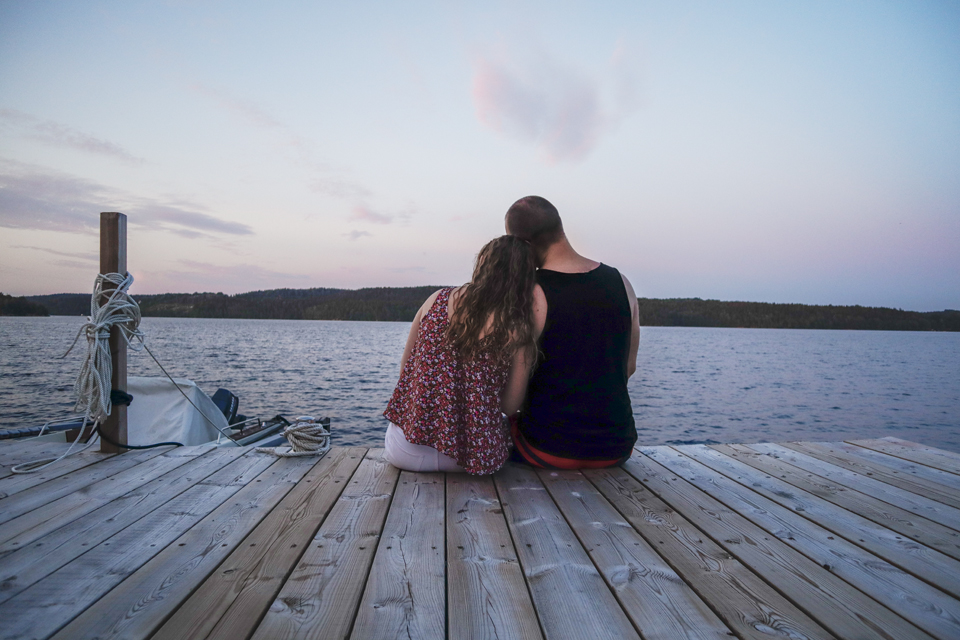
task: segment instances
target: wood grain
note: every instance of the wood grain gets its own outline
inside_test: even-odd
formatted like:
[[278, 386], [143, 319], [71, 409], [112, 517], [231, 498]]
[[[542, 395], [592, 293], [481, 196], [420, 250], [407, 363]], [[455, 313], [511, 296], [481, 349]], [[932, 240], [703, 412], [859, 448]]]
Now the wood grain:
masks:
[[785, 479], [747, 464], [747, 460], [763, 455], [748, 449], [739, 449], [724, 445], [710, 445], [711, 449], [717, 450], [722, 456], [700, 458], [704, 464], [742, 483], [747, 483], [752, 490], [814, 522], [853, 543], [883, 558], [920, 579], [932, 584], [956, 597], [960, 594], [960, 564], [954, 559], [870, 520], [790, 484]]
[[[880, 480], [886, 483], [950, 506], [960, 509], [960, 476], [923, 466], [898, 458], [843, 443], [827, 443], [796, 442], [783, 444], [783, 446], [851, 471]], [[943, 482], [947, 475], [955, 482]]]
[[[42, 472], [31, 474], [13, 476], [5, 488], [9, 493], [0, 500], [0, 522], [5, 522], [83, 488], [97, 483], [115, 474], [138, 465], [171, 450], [172, 446], [118, 455], [96, 453], [104, 460], [94, 460], [92, 465], [89, 455], [86, 459], [74, 461], [69, 457], [55, 464], [55, 468], [62, 464], [72, 472], [68, 475], [57, 474], [45, 479]], [[74, 466], [77, 461], [85, 464]]]
[[960, 476], [960, 454], [955, 453], [918, 444], [895, 438], [887, 437], [879, 439], [850, 440], [845, 442], [861, 447], [884, 453], [955, 474]]
[[658, 456], [654, 457], [671, 471], [764, 529], [767, 533], [799, 551], [818, 564], [933, 636], [945, 640], [960, 637], [960, 602], [934, 587], [901, 570], [883, 559], [837, 536], [820, 526], [752, 491], [748, 484], [741, 484], [697, 461], [721, 454], [703, 445], [675, 447], [683, 456]]
[[539, 471], [538, 475], [621, 605], [645, 640], [703, 639], [730, 639], [731, 631], [696, 593], [656, 552], [646, 540], [634, 529], [581, 473], [574, 471]]
[[494, 476], [507, 521], [544, 634], [548, 640], [582, 638], [586, 640], [639, 638], [637, 632], [578, 540], [532, 468], [509, 463]]
[[8, 553], [0, 558], [0, 602], [4, 602], [141, 518], [148, 515], [202, 480], [247, 452], [238, 448], [223, 448], [199, 457], [193, 462], [183, 465], [55, 531], [24, 547]]
[[668, 448], [642, 450], [650, 457], [636, 456], [631, 461], [645, 474], [647, 486], [702, 530], [709, 531], [712, 538], [727, 552], [741, 560], [765, 581], [803, 609], [838, 638], [881, 638], [885, 640], [901, 640], [905, 638], [930, 638], [912, 624], [848, 584], [824, 568], [764, 531], [745, 518], [683, 480], [653, 460], [653, 456], [677, 456], [682, 455]]
[[447, 565], [448, 637], [452, 640], [510, 640], [518, 638], [535, 640], [542, 637], [538, 621], [492, 478], [469, 476], [465, 474], [448, 474], [446, 479]]
[[641, 468], [631, 467], [636, 476], [620, 468], [583, 472], [618, 511], [698, 594], [738, 637], [745, 640], [771, 640], [775, 638], [825, 639], [834, 637], [806, 614], [749, 570], [745, 565], [723, 549], [640, 482], [645, 479]]
[[[132, 524], [84, 554], [23, 591], [0, 606], [0, 617], [4, 622], [0, 634], [0, 638], [48, 637], [90, 607], [105, 594], [252, 481], [273, 463], [273, 459], [262, 456], [244, 456], [189, 489], [154, 512]], [[36, 602], [44, 602], [44, 615], [37, 615]]]
[[[99, 463], [115, 457], [115, 454], [106, 454], [91, 450], [87, 450], [69, 456], [37, 472], [26, 474], [13, 474], [11, 469], [10, 474], [0, 474], [0, 509], [2, 509], [4, 499], [38, 485], [49, 484], [53, 480], [74, 473], [79, 470]], [[0, 522], [5, 518], [0, 510]], [[156, 451], [157, 455], [162, 451]]]
[[96, 485], [88, 486], [79, 486], [71, 493], [0, 524], [0, 554], [28, 544], [127, 493], [151, 481], [207, 452], [210, 448], [190, 448], [190, 451], [172, 450], [152, 458], [138, 465], [111, 476]]
[[[251, 531], [268, 516], [318, 462], [318, 458], [299, 457], [278, 459], [265, 471], [144, 564], [53, 637], [63, 640], [74, 638], [113, 638], [146, 637], [161, 624], [184, 599], [233, 551], [242, 543], [247, 546], [258, 544], [257, 540], [246, 540]], [[335, 457], [342, 457], [341, 451]], [[249, 454], [265, 456], [269, 454]]]
[[363, 448], [338, 448], [333, 450], [318, 464], [314, 466], [285, 498], [199, 587], [153, 636], [152, 640], [195, 640], [208, 637], [211, 633], [220, 637], [245, 638], [250, 635], [276, 596], [284, 582], [366, 453]]
[[444, 475], [439, 473], [416, 473], [403, 471], [400, 476], [350, 637], [356, 640], [416, 638], [420, 640], [443, 640], [446, 636], [445, 512]]
[[383, 459], [383, 449], [371, 449], [289, 577], [253, 635], [258, 640], [276, 640], [295, 638], [299, 640], [345, 638], [349, 636], [399, 475], [399, 471]]
[[916, 514], [863, 493], [839, 485], [825, 478], [798, 468], [777, 456], [762, 452], [745, 445], [731, 445], [730, 449], [740, 452], [739, 460], [751, 466], [789, 482], [794, 487], [823, 499], [889, 529], [923, 544], [955, 559], [960, 559], [960, 533]]
[[[960, 510], [929, 498], [924, 495], [911, 492], [886, 483], [878, 479], [839, 467], [804, 453], [776, 444], [757, 444], [748, 446], [753, 450], [772, 455], [798, 468], [911, 513], [958, 532], [960, 528]], [[960, 532], [955, 536], [960, 541]]]

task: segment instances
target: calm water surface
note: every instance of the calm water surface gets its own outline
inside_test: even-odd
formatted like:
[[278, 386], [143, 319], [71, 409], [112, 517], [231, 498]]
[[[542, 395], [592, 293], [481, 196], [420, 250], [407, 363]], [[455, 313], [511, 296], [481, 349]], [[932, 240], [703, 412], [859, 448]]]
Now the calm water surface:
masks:
[[[960, 452], [960, 333], [876, 332], [685, 328], [643, 328], [638, 370], [629, 383], [640, 440], [643, 444], [716, 443], [806, 440], [826, 441], [894, 436]], [[144, 318], [142, 325], [150, 347], [173, 376], [191, 378], [210, 394], [222, 386], [240, 396], [240, 412], [249, 415], [327, 415], [333, 418], [336, 445], [379, 445], [387, 423], [381, 416], [399, 373], [399, 360], [409, 327], [406, 323]], [[81, 362], [81, 344], [65, 359], [60, 359], [84, 319], [77, 317], [27, 318], [0, 317], [0, 429], [34, 425], [73, 412], [72, 386]], [[146, 353], [130, 353], [130, 375], [163, 375]]]

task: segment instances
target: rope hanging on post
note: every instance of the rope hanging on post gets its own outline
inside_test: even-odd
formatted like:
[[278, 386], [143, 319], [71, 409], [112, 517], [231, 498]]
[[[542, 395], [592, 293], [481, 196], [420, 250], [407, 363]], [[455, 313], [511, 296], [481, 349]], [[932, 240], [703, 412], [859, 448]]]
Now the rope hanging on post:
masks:
[[[91, 300], [91, 313], [87, 320], [80, 328], [71, 346], [61, 358], [65, 358], [75, 347], [81, 335], [87, 335], [87, 352], [74, 386], [74, 392], [77, 397], [76, 410], [84, 411], [84, 428], [89, 423], [101, 424], [112, 411], [111, 388], [112, 366], [109, 338], [112, 326], [118, 326], [121, 334], [129, 347], [135, 351], [142, 351], [144, 335], [139, 329], [141, 317], [139, 306], [127, 293], [134, 277], [129, 274], [108, 273], [97, 275]], [[19, 474], [36, 472], [49, 466], [71, 454], [82, 433], [83, 429], [64, 454], [56, 458], [48, 458], [25, 463], [11, 468], [11, 472]], [[98, 440], [91, 435], [88, 444], [77, 452], [84, 451]], [[115, 290], [104, 292], [104, 283], [114, 284]], [[113, 396], [129, 405], [129, 399], [117, 395]], [[101, 304], [108, 292], [110, 296]], [[98, 435], [99, 430], [92, 426]]]
[[[74, 392], [77, 397], [76, 409], [84, 411], [87, 417], [101, 423], [109, 416], [112, 410], [111, 391], [112, 365], [109, 339], [111, 328], [117, 326], [128, 347], [135, 351], [142, 351], [144, 335], [139, 329], [141, 314], [139, 306], [127, 293], [134, 280], [131, 274], [110, 273], [97, 275], [91, 300], [91, 313], [86, 323], [81, 326], [72, 345], [62, 357], [66, 357], [73, 349], [82, 334], [87, 336], [87, 352], [74, 386]], [[101, 301], [106, 294], [103, 289], [106, 282], [115, 286], [102, 306]]]

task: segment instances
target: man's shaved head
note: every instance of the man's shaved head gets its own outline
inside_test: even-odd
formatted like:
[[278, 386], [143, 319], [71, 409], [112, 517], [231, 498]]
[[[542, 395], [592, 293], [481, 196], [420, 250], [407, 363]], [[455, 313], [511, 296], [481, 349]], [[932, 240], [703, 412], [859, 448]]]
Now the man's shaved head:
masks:
[[564, 233], [561, 220], [557, 209], [547, 200], [538, 196], [528, 196], [516, 201], [508, 210], [505, 218], [507, 234], [513, 235], [530, 243], [539, 255], [543, 255], [547, 248], [564, 237]]

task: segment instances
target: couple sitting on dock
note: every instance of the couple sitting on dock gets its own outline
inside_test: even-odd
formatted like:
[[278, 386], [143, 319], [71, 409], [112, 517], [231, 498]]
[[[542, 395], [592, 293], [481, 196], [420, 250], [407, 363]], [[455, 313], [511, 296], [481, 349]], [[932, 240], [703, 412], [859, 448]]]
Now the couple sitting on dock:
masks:
[[614, 268], [578, 255], [566, 238], [557, 209], [544, 198], [529, 195], [513, 204], [506, 214], [506, 234], [487, 243], [478, 254], [471, 281], [461, 286], [442, 289], [429, 297], [415, 316], [402, 358], [400, 379], [384, 414], [390, 421], [385, 439], [386, 459], [397, 467], [412, 471], [439, 471], [487, 474], [495, 472], [509, 459], [541, 468], [564, 469], [600, 468], [618, 465], [629, 458], [637, 437], [626, 380], [635, 372], [639, 337], [637, 298], [629, 281]]

